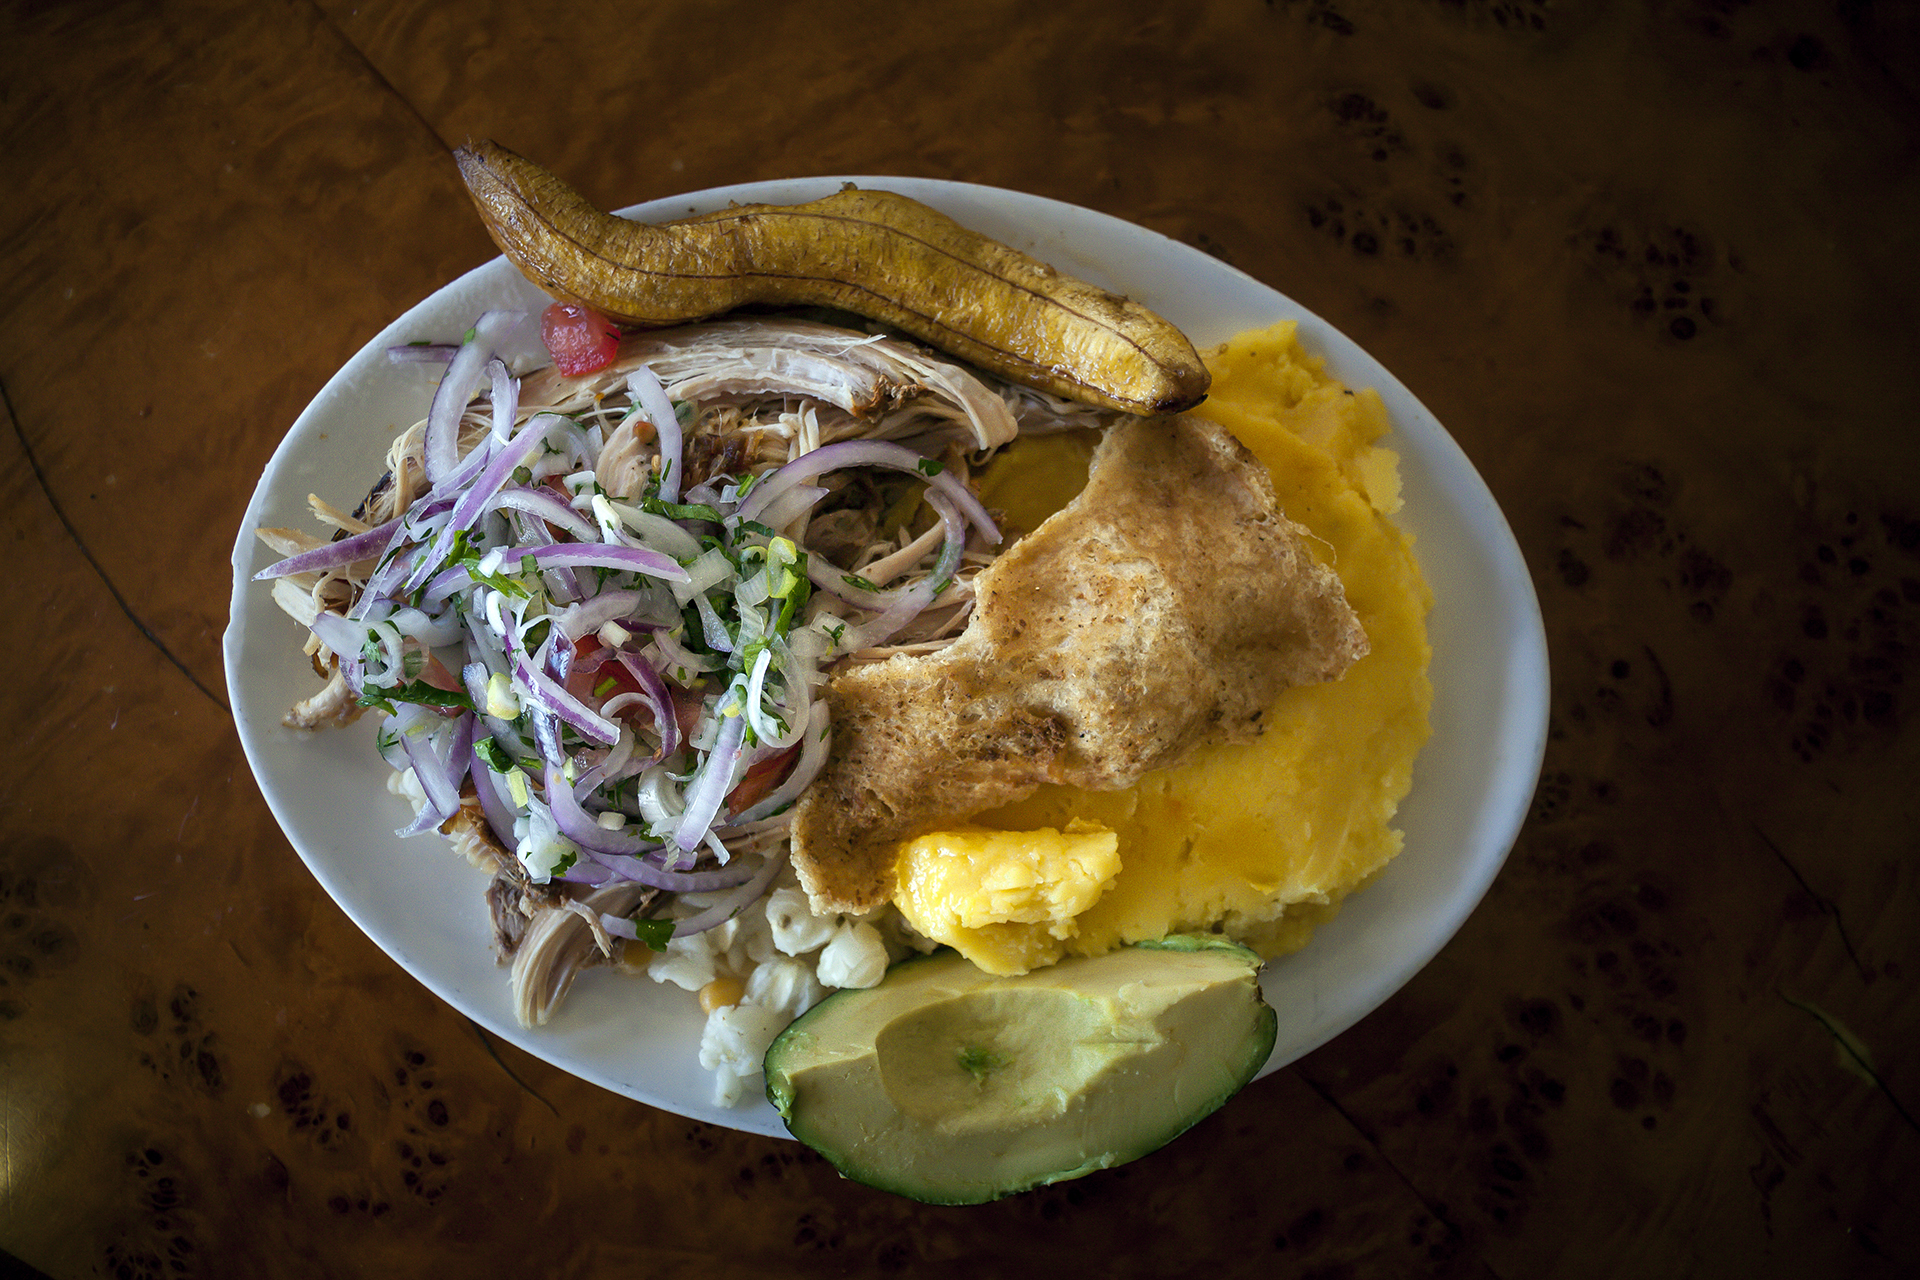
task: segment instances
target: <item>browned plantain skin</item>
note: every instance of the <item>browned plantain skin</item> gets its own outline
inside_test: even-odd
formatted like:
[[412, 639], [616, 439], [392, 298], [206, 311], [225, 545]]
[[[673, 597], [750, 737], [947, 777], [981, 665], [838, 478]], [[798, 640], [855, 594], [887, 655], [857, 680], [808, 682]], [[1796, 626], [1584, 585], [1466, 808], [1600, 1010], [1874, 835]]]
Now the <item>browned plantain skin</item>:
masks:
[[880, 321], [1004, 377], [1079, 401], [1139, 414], [1181, 411], [1204, 400], [1211, 378], [1190, 342], [1175, 326], [1143, 306], [1071, 277], [899, 194], [848, 188], [821, 200], [797, 206], [746, 205], [655, 226], [626, 220], [597, 209], [553, 173], [488, 140], [453, 151], [463, 179], [491, 237], [528, 278], [559, 299], [582, 303], [629, 327], [660, 327], [703, 319], [749, 304], [830, 306]]

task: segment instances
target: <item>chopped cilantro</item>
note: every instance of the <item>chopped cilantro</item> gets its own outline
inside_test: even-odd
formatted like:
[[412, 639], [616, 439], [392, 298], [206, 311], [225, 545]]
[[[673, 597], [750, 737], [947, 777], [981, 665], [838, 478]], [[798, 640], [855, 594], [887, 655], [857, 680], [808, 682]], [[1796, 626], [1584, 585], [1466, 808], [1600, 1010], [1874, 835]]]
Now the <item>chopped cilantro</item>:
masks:
[[632, 922], [638, 936], [638, 940], [654, 951], [664, 952], [673, 934], [673, 921], [669, 919], [646, 919], [634, 918]]
[[706, 504], [687, 504], [666, 502], [655, 496], [648, 495], [641, 498], [640, 503], [641, 509], [647, 513], [674, 519], [696, 520], [715, 523], [722, 522], [722, 514], [713, 506]]
[[515, 762], [501, 745], [492, 736], [476, 740], [474, 749], [477, 756], [482, 760], [495, 772], [504, 773], [515, 766]]
[[451, 707], [462, 708], [470, 711], [474, 709], [470, 696], [464, 690], [446, 690], [417, 679], [405, 683], [385, 686], [367, 685], [359, 700], [362, 705], [378, 708], [392, 715], [395, 710], [394, 703], [403, 702], [432, 707]]
[[757, 521], [743, 520], [738, 523], [735, 534], [744, 533], [756, 534], [771, 539], [778, 536], [777, 532], [763, 523]]

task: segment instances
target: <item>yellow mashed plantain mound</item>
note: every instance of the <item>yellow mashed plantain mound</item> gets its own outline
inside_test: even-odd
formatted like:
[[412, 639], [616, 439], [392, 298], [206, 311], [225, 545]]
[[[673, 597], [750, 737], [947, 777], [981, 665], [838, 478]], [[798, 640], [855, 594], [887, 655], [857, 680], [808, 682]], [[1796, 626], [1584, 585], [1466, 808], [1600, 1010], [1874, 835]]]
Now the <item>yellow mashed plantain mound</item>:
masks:
[[[1265, 733], [1250, 744], [1204, 746], [1182, 766], [1150, 773], [1133, 787], [1109, 793], [1046, 786], [1030, 798], [980, 815], [968, 826], [1006, 831], [1109, 829], [1117, 835], [1118, 873], [1068, 925], [1057, 913], [988, 930], [975, 910], [962, 940], [946, 938], [988, 971], [1011, 972], [1067, 954], [1096, 955], [1128, 943], [1217, 926], [1269, 957], [1300, 948], [1345, 896], [1375, 875], [1402, 847], [1391, 819], [1410, 785], [1414, 759], [1429, 733], [1430, 686], [1425, 618], [1432, 601], [1407, 537], [1388, 518], [1399, 506], [1398, 458], [1376, 444], [1390, 426], [1377, 394], [1343, 387], [1299, 347], [1292, 321], [1238, 337], [1206, 357], [1214, 385], [1199, 413], [1224, 425], [1270, 467], [1285, 513], [1312, 533], [1315, 552], [1338, 573], [1370, 639], [1371, 651], [1335, 682], [1285, 689], [1264, 717]], [[983, 498], [1026, 531], [1066, 503], [1084, 482], [1092, 440], [1069, 435], [1018, 440], [982, 477]], [[985, 889], [965, 870], [949, 866], [935, 886], [923, 857], [903, 859], [897, 902], [927, 920], [966, 915]]]

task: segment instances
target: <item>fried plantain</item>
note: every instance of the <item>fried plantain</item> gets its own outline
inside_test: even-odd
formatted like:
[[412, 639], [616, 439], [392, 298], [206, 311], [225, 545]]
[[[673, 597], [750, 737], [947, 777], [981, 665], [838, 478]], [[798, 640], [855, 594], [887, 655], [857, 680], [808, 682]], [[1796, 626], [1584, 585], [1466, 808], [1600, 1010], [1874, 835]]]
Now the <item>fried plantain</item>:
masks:
[[1081, 402], [1142, 414], [1185, 410], [1203, 400], [1211, 377], [1182, 331], [1142, 305], [1067, 275], [903, 195], [848, 187], [824, 199], [796, 206], [744, 205], [653, 226], [600, 211], [553, 173], [487, 140], [453, 152], [467, 188], [492, 238], [529, 279], [561, 300], [582, 303], [628, 327], [651, 328], [704, 319], [750, 304], [835, 307], [879, 321], [1008, 379]]

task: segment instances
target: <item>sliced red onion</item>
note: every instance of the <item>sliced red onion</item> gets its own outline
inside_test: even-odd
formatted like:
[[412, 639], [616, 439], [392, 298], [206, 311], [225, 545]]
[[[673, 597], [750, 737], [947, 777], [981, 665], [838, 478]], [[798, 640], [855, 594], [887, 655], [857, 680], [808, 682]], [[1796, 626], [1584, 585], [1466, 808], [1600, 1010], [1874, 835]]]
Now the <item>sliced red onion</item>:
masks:
[[925, 498], [944, 522], [947, 539], [933, 569], [924, 577], [901, 589], [883, 612], [843, 633], [840, 643], [843, 650], [849, 652], [881, 644], [925, 609], [952, 578], [964, 553], [965, 524], [960, 512], [942, 493], [929, 489]]
[[[420, 528], [413, 520], [414, 511], [410, 511], [400, 529], [395, 532], [391, 547], [364, 585], [352, 612], [355, 617], [365, 616], [377, 602], [382, 601], [398, 589], [399, 585], [421, 568], [428, 549], [424, 542], [416, 540], [431, 536], [433, 530]], [[410, 541], [416, 545], [402, 545]], [[450, 501], [445, 509], [450, 511]]]
[[688, 575], [685, 581], [671, 584], [677, 607], [682, 608], [701, 594], [719, 585], [735, 581], [739, 570], [723, 550], [716, 546], [710, 547], [685, 567]]
[[831, 739], [828, 704], [823, 700], [815, 700], [811, 704], [799, 755], [785, 779], [777, 788], [737, 815], [726, 826], [730, 828], [758, 822], [774, 815], [797, 798], [821, 771], [829, 754]]
[[364, 677], [373, 685], [390, 685], [399, 681], [403, 675], [406, 656], [404, 640], [397, 628], [383, 618], [370, 624], [367, 629], [370, 645], [362, 650], [365, 667]]
[[496, 838], [503, 848], [511, 850], [516, 843], [514, 806], [510, 803], [491, 767], [478, 753], [479, 737], [477, 731], [470, 749], [469, 774], [484, 815]]
[[630, 857], [660, 849], [661, 842], [648, 836], [644, 829], [632, 826], [613, 829], [601, 827], [593, 814], [584, 808], [559, 766], [549, 763], [545, 772], [546, 802], [561, 833], [583, 849], [594, 853], [622, 855]]
[[708, 506], [719, 509], [733, 504], [734, 500], [731, 495], [737, 486], [727, 482], [729, 477], [715, 477], [701, 482], [685, 492], [684, 500], [687, 504]]
[[891, 590], [869, 590], [854, 586], [847, 581], [850, 573], [811, 553], [806, 566], [809, 579], [817, 589], [839, 600], [870, 610], [884, 610], [894, 602], [903, 588]]
[[451, 738], [444, 756], [433, 743], [441, 734], [415, 734], [402, 731], [399, 739], [407, 752], [427, 802], [411, 824], [396, 831], [399, 836], [409, 836], [437, 828], [457, 811], [461, 784], [465, 777], [472, 753], [474, 716], [463, 712], [449, 732]]
[[484, 663], [475, 661], [465, 664], [461, 667], [460, 676], [464, 688], [479, 714], [486, 715], [486, 708], [488, 704], [488, 689], [491, 678], [491, 671]]
[[770, 854], [753, 878], [718, 902], [694, 916], [675, 923], [672, 936], [679, 937], [700, 933], [724, 923], [763, 895], [787, 862], [788, 854], [783, 846], [779, 851]]
[[491, 508], [517, 510], [559, 526], [583, 542], [597, 542], [600, 536], [598, 527], [571, 507], [549, 488], [533, 488], [522, 486], [513, 486], [502, 489], [492, 500]]
[[444, 475], [429, 491], [430, 497], [451, 503], [456, 495], [464, 491], [489, 460], [498, 443], [490, 433], [463, 457], [455, 468]]
[[[518, 412], [519, 381], [511, 377], [504, 363], [496, 356], [487, 361], [484, 372], [491, 377], [492, 423], [488, 435], [462, 458], [454, 468], [444, 473], [431, 486], [430, 497], [449, 499], [463, 491], [482, 470], [497, 446], [508, 439]], [[456, 450], [458, 426], [456, 421]]]
[[486, 362], [486, 372], [491, 382], [492, 423], [491, 432], [494, 439], [504, 442], [510, 438], [518, 413], [520, 383], [511, 374], [504, 362], [496, 354]]
[[413, 638], [429, 649], [447, 647], [458, 643], [464, 635], [464, 627], [458, 619], [444, 616], [435, 617], [418, 608], [408, 606], [396, 610], [387, 618], [403, 635]]
[[[570, 640], [576, 640], [591, 632], [596, 632], [607, 623], [627, 619], [646, 602], [646, 595], [637, 589], [605, 591], [566, 608], [553, 616], [554, 625]], [[652, 623], [642, 624], [650, 628]]]
[[309, 629], [330, 650], [342, 659], [357, 658], [367, 638], [366, 625], [352, 621], [337, 613], [327, 610], [318, 611]]
[[654, 716], [657, 731], [661, 739], [660, 756], [670, 755], [679, 749], [680, 738], [677, 718], [670, 691], [660, 674], [640, 655], [622, 648], [617, 654], [622, 665], [641, 685]]
[[[386, 719], [383, 728], [391, 732], [396, 742], [408, 740], [422, 740], [444, 725], [444, 720], [432, 710], [421, 705], [402, 703], [394, 714]], [[411, 764], [411, 756], [403, 752], [401, 756]]]
[[654, 634], [653, 643], [672, 667], [685, 669], [690, 672], [700, 673], [717, 670], [724, 664], [710, 656], [697, 654], [683, 646], [668, 630], [662, 629]]
[[874, 466], [916, 474], [927, 480], [929, 491], [943, 491], [992, 543], [998, 543], [1001, 537], [989, 513], [969, 488], [941, 465], [891, 441], [853, 440], [822, 446], [764, 475], [743, 500], [736, 515], [742, 520], [760, 520], [761, 513], [788, 490], [828, 472], [859, 466]]
[[703, 840], [711, 829], [726, 794], [732, 789], [734, 770], [741, 756], [746, 724], [744, 715], [723, 717], [714, 744], [685, 792], [685, 808], [674, 836], [674, 844], [688, 856]]
[[593, 859], [610, 870], [617, 879], [635, 881], [672, 892], [709, 892], [735, 886], [749, 879], [752, 873], [744, 864], [702, 872], [670, 871], [638, 855], [659, 853], [663, 846], [634, 827], [604, 828], [580, 802], [579, 792], [594, 790], [599, 780], [597, 769], [572, 786], [567, 785], [561, 768], [549, 765], [545, 775], [546, 801], [559, 830]]
[[[657, 749], [644, 756], [637, 749], [639, 739], [637, 733], [623, 732], [621, 741], [608, 751], [598, 766], [603, 775], [602, 785], [611, 786], [636, 775], [661, 762], [667, 753]], [[658, 723], [656, 709], [644, 693], [630, 692], [611, 697], [602, 707], [603, 714], [613, 717], [619, 716], [631, 708], [644, 707], [650, 717]]]
[[463, 343], [451, 360], [430, 407], [424, 443], [424, 461], [428, 483], [437, 485], [458, 463], [459, 424], [499, 341], [525, 316], [523, 312], [492, 310], [482, 315], [476, 322], [471, 339]]
[[350, 688], [358, 695], [364, 692], [361, 652], [368, 635], [367, 627], [330, 611], [320, 611], [309, 628], [313, 634], [334, 654]]
[[688, 571], [670, 557], [650, 549], [597, 543], [557, 543], [545, 546], [526, 545], [505, 549], [500, 553], [510, 565], [530, 556], [537, 568], [605, 568], [642, 574], [667, 581], [688, 581]]
[[378, 555], [384, 551], [401, 527], [404, 517], [396, 518], [358, 534], [330, 542], [321, 547], [284, 558], [253, 575], [253, 581], [273, 579], [300, 573], [340, 568]]
[[[552, 603], [563, 605], [578, 601], [585, 595], [573, 570], [566, 567], [551, 567], [540, 570], [545, 588]], [[547, 524], [541, 520], [521, 517], [515, 521], [516, 529], [522, 538], [521, 549], [554, 546], [560, 541], [553, 535]]]
[[552, 633], [535, 655], [537, 666], [555, 680], [564, 683], [571, 673], [573, 660], [577, 653], [577, 642], [561, 633]]
[[[625, 829], [602, 829], [579, 804], [555, 769], [549, 769], [547, 784], [550, 807], [560, 830], [594, 862], [611, 873], [608, 878], [632, 882], [675, 893], [712, 892], [737, 886], [749, 880], [756, 873], [744, 862], [707, 871], [689, 872], [666, 870], [638, 856], [606, 848], [615, 838], [629, 834]], [[657, 843], [642, 848], [658, 849]]]
[[350, 616], [364, 617], [375, 603], [385, 601], [404, 577], [412, 572], [425, 549], [417, 540], [416, 531], [404, 516], [400, 527], [395, 530], [391, 539], [370, 573], [350, 611]]
[[642, 365], [630, 374], [628, 381], [629, 394], [641, 407], [656, 431], [661, 469], [659, 497], [664, 502], [677, 502], [683, 477], [683, 434], [675, 411], [657, 374], [648, 366]]
[[685, 872], [665, 871], [639, 858], [589, 853], [594, 861], [610, 871], [614, 879], [637, 882], [674, 893], [709, 893], [734, 887], [750, 880], [757, 871], [743, 860], [708, 871]]
[[[781, 749], [794, 745], [806, 728], [808, 704], [804, 685], [797, 690], [799, 703], [797, 708], [780, 708], [789, 713], [790, 722], [784, 729], [776, 725], [761, 705], [764, 698], [767, 677], [772, 667], [776, 646], [784, 651], [786, 646], [776, 639], [758, 654], [748, 679], [744, 712], [757, 738], [765, 746]], [[791, 665], [791, 655], [788, 651], [782, 670]]]
[[586, 858], [577, 859], [568, 869], [551, 873], [550, 880], [599, 887], [611, 885], [617, 879], [612, 871], [589, 854]]
[[445, 343], [423, 343], [400, 344], [388, 347], [386, 353], [391, 364], [448, 364], [460, 348], [459, 344]]
[[474, 585], [474, 580], [466, 564], [455, 564], [430, 578], [424, 585], [420, 597], [423, 604], [438, 604]]
[[729, 631], [711, 601], [702, 593], [692, 598], [703, 627], [703, 638], [709, 649], [730, 654], [736, 651], [736, 640]]
[[433, 552], [422, 558], [418, 567], [405, 583], [405, 591], [417, 588], [446, 557], [452, 537], [476, 523], [492, 500], [507, 483], [515, 469], [523, 465], [544, 440], [546, 422], [566, 420], [552, 414], [535, 414], [507, 444], [494, 448], [485, 468], [454, 504], [446, 523], [435, 540]]
[[625, 503], [616, 503], [602, 496], [595, 496], [595, 511], [604, 523], [620, 531], [600, 539], [609, 542], [623, 540], [629, 530], [639, 544], [654, 547], [682, 560], [691, 560], [701, 555], [701, 546], [697, 538], [685, 528], [666, 517], [645, 512]]
[[[513, 660], [513, 674], [530, 706], [572, 724], [583, 736], [606, 745], [613, 745], [619, 741], [619, 727], [571, 694], [557, 681], [536, 668], [524, 655], [516, 654]], [[550, 761], [557, 759], [556, 754], [546, 753]], [[544, 753], [548, 744], [541, 742]]]
[[537, 704], [525, 706], [524, 712], [532, 728], [535, 744], [541, 758], [548, 763], [561, 763], [566, 758], [559, 736], [559, 717], [551, 711]]
[[808, 511], [831, 491], [826, 488], [807, 484], [797, 484], [779, 495], [764, 507], [757, 518], [759, 523], [777, 531], [786, 527]]

